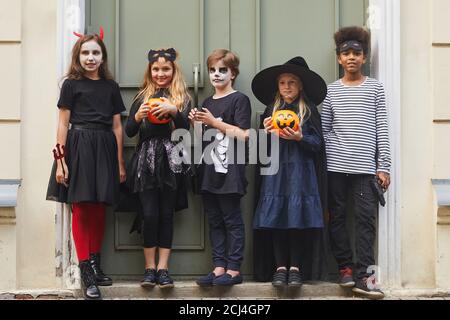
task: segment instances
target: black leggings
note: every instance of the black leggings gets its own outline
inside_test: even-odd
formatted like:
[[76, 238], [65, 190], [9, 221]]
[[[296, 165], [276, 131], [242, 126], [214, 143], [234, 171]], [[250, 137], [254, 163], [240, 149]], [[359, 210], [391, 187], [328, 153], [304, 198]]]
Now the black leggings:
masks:
[[173, 237], [173, 222], [174, 208], [176, 192], [171, 190], [151, 189], [153, 190], [146, 190], [138, 195], [139, 196], [142, 206], [144, 218], [143, 232], [144, 238], [144, 248], [155, 248], [155, 247], [167, 249], [171, 249]]
[[300, 268], [301, 252], [301, 231], [296, 229], [284, 230], [277, 229], [273, 231], [273, 240], [274, 254], [277, 268], [282, 267], [296, 267]]

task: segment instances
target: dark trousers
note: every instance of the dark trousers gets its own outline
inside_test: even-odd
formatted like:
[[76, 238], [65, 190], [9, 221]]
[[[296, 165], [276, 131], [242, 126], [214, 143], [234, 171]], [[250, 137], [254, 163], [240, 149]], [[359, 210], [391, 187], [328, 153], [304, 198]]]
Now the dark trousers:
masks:
[[[375, 265], [374, 250], [374, 244], [376, 237], [376, 219], [378, 211], [378, 200], [370, 185], [370, 180], [373, 179], [373, 175], [353, 175], [329, 172], [328, 174], [329, 196], [329, 204], [330, 221], [329, 226], [331, 246], [332, 251], [336, 259], [340, 269], [347, 267], [355, 267], [356, 275], [358, 279], [368, 276], [367, 269], [370, 265]], [[349, 208], [349, 195], [354, 205], [355, 225], [355, 233], [356, 265], [353, 264], [353, 254], [348, 232], [346, 226], [346, 215]]]
[[171, 190], [150, 189], [140, 193], [139, 196], [142, 206], [144, 218], [143, 230], [144, 240], [144, 248], [155, 248], [155, 247], [167, 249], [171, 249], [173, 237], [173, 220], [175, 200], [176, 192]]
[[208, 216], [210, 240], [212, 248], [213, 262], [215, 267], [221, 267], [239, 272], [243, 260], [245, 241], [245, 230], [240, 205], [241, 196], [236, 194], [213, 194], [207, 193], [202, 196], [205, 214]]
[[296, 267], [300, 268], [301, 252], [300, 248], [301, 242], [301, 231], [292, 229], [290, 230], [283, 230], [277, 229], [273, 231], [273, 244], [275, 260], [277, 268], [284, 267]]

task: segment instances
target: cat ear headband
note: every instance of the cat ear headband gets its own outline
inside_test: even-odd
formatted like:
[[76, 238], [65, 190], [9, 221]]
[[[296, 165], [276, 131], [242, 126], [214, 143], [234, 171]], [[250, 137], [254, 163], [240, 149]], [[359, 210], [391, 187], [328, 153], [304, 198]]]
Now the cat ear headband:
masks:
[[172, 62], [176, 60], [176, 56], [177, 54], [175, 49], [173, 48], [169, 48], [171, 49], [163, 50], [150, 50], [148, 55], [148, 59], [150, 63], [152, 63], [156, 61], [161, 57], [165, 58], [167, 60]]
[[[99, 31], [100, 33], [98, 35], [99, 37], [103, 42], [104, 38], [104, 28], [102, 27], [100, 27], [100, 31]], [[75, 32], [72, 33], [79, 38], [81, 38], [85, 35]]]

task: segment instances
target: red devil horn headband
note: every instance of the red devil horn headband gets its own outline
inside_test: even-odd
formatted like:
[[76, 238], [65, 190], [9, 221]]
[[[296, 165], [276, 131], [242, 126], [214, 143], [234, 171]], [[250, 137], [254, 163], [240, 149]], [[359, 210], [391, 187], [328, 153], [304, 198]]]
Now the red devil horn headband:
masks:
[[[99, 37], [103, 42], [104, 38], [104, 28], [102, 27], [100, 27]], [[76, 32], [73, 32], [74, 35], [79, 38], [82, 38], [84, 35], [81, 34]]]

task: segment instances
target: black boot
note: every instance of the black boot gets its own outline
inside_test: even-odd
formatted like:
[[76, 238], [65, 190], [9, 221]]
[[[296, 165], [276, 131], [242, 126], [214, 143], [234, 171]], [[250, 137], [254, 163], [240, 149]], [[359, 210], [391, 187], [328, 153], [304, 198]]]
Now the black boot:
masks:
[[91, 253], [90, 256], [90, 263], [95, 275], [95, 278], [98, 286], [111, 286], [112, 284], [112, 280], [111, 278], [106, 276], [102, 270], [100, 266], [100, 255], [99, 253], [95, 254]]
[[79, 263], [80, 272], [82, 283], [82, 288], [84, 295], [87, 300], [101, 300], [101, 294], [99, 289], [97, 286], [94, 272], [88, 260], [84, 260]]

